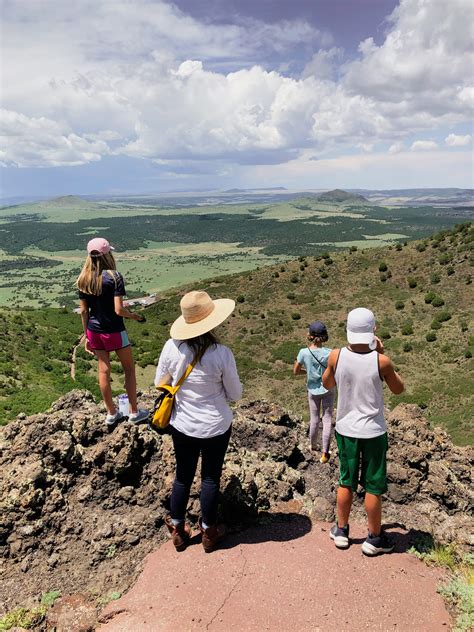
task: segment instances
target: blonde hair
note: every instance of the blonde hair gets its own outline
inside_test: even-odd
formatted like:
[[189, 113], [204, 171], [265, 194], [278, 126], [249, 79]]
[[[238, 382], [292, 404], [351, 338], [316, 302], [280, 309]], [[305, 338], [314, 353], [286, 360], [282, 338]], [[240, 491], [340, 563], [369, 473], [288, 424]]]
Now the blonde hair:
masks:
[[79, 276], [76, 281], [76, 285], [81, 292], [91, 295], [101, 295], [102, 291], [102, 275], [103, 271], [116, 270], [116, 263], [112, 253], [110, 252], [106, 254], [96, 255], [88, 255]]
[[327, 342], [329, 338], [328, 335], [329, 334], [312, 335], [308, 333], [307, 338], [310, 342], [317, 343], [322, 343]]

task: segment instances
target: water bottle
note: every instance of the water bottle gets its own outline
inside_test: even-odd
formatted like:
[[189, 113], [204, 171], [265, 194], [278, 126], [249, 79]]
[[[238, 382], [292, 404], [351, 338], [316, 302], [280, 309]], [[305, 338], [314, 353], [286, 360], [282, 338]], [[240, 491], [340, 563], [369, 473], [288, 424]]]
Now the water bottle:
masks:
[[118, 405], [119, 410], [124, 416], [128, 417], [129, 415], [129, 402], [128, 397], [126, 394], [123, 394], [119, 395], [118, 399], [119, 407]]

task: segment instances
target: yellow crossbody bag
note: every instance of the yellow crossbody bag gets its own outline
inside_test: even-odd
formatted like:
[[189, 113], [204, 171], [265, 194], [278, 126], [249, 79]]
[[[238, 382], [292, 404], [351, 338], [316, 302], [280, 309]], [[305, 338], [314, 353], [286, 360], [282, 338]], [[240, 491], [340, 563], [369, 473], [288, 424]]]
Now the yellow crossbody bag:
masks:
[[186, 370], [175, 386], [167, 385], [161, 385], [157, 387], [160, 392], [159, 396], [155, 400], [154, 408], [150, 424], [154, 429], [163, 430], [168, 426], [170, 421], [175, 399], [175, 395], [196, 364], [196, 359], [186, 368]]

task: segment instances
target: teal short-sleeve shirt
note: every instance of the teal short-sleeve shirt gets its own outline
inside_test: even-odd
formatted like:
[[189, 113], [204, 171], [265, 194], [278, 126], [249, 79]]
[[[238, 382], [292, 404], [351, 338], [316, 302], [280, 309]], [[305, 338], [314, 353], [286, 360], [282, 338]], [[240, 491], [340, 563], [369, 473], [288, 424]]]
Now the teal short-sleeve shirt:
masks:
[[328, 359], [331, 349], [324, 347], [315, 349], [303, 348], [299, 351], [297, 358], [297, 362], [301, 365], [305, 367], [307, 376], [307, 388], [310, 393], [316, 395], [322, 395], [328, 392], [324, 387], [322, 383], [322, 376], [328, 363]]

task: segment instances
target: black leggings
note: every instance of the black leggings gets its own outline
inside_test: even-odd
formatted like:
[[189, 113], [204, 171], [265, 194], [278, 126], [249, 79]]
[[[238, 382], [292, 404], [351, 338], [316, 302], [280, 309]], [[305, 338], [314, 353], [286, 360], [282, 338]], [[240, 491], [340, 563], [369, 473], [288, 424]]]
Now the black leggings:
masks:
[[223, 434], [209, 438], [199, 438], [188, 436], [171, 426], [171, 430], [176, 460], [176, 473], [171, 496], [171, 518], [177, 520], [184, 520], [192, 483], [196, 472], [198, 460], [201, 454], [201, 491], [200, 496], [202, 520], [208, 526], [216, 524], [220, 480], [223, 464], [231, 433], [231, 427]]

